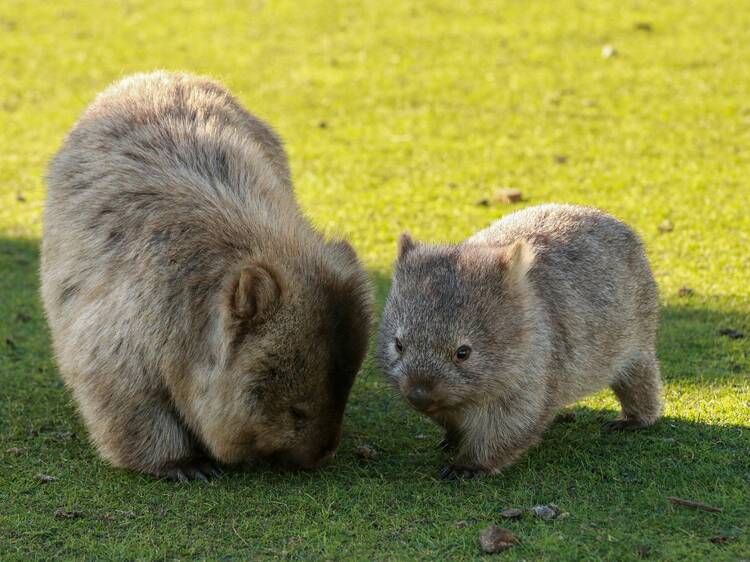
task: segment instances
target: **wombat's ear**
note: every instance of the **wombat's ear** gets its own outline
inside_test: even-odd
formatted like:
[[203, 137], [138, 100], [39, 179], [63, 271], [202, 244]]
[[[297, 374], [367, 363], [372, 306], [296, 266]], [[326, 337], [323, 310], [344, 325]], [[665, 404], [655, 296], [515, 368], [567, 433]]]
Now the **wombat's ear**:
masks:
[[347, 240], [339, 239], [340, 240], [335, 240], [329, 243], [329, 247], [333, 251], [335, 255], [343, 257], [345, 261], [355, 264], [359, 263], [356, 252], [352, 246]]
[[418, 243], [413, 239], [409, 233], [405, 231], [400, 236], [398, 242], [398, 261], [402, 260], [410, 251], [417, 247]]
[[534, 260], [535, 255], [532, 247], [524, 239], [519, 239], [504, 249], [502, 256], [503, 267], [507, 274], [509, 279], [516, 281], [521, 281], [528, 271]]
[[243, 266], [234, 280], [229, 298], [229, 306], [232, 314], [235, 318], [257, 324], [264, 322], [274, 313], [281, 300], [283, 289], [282, 277], [278, 270], [266, 264], [254, 263]]

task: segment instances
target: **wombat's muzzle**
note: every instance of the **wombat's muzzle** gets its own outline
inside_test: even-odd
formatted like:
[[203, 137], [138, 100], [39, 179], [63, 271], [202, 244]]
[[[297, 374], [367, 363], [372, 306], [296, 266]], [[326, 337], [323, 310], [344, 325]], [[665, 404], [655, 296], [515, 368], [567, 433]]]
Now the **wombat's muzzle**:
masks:
[[422, 384], [415, 384], [409, 388], [406, 394], [406, 398], [417, 410], [424, 411], [428, 411], [434, 404], [432, 389]]

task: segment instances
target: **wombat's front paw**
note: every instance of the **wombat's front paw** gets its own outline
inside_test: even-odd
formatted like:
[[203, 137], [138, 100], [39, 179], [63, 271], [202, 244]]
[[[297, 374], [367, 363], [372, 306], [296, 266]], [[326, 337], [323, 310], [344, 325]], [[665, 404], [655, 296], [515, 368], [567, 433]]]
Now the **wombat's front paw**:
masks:
[[628, 419], [619, 419], [605, 422], [603, 425], [604, 429], [615, 431], [625, 431], [641, 429], [648, 427], [650, 424], [641, 420], [633, 418]]
[[442, 480], [453, 481], [464, 479], [473, 479], [485, 474], [484, 470], [480, 468], [462, 465], [457, 465], [449, 465], [441, 469], [438, 474], [438, 478]]
[[223, 473], [222, 469], [212, 460], [205, 458], [200, 459], [190, 459], [182, 461], [167, 463], [160, 472], [160, 475], [170, 481], [185, 483], [195, 480], [200, 480], [207, 483], [211, 479], [218, 479]]

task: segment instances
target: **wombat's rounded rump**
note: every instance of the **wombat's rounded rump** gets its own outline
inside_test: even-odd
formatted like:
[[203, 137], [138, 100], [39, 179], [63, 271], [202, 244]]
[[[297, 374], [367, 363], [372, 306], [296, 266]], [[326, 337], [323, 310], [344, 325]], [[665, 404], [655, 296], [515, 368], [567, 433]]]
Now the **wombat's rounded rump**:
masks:
[[401, 237], [392, 288], [387, 300], [378, 338], [378, 357], [384, 372], [412, 406], [446, 429], [445, 445], [457, 449], [456, 462], [441, 473], [445, 477], [497, 472], [537, 441], [561, 407], [610, 385], [621, 402], [623, 418], [609, 425], [619, 428], [639, 428], [655, 423], [661, 411], [661, 383], [655, 350], [658, 321], [657, 288], [638, 237], [628, 226], [595, 209], [566, 205], [542, 205], [511, 214], [456, 246], [419, 244], [406, 235]]
[[292, 190], [286, 154], [278, 137], [269, 127], [245, 111], [223, 87], [205, 79], [161, 72], [130, 77], [102, 92], [77, 122], [49, 167], [41, 262], [42, 293], [60, 372], [73, 393], [97, 449], [113, 464], [139, 471], [178, 478], [203, 477], [213, 461], [237, 463], [264, 456], [311, 468], [333, 454], [338, 444], [345, 402], [367, 348], [370, 300], [367, 278], [352, 248], [345, 241], [326, 242], [301, 215]]

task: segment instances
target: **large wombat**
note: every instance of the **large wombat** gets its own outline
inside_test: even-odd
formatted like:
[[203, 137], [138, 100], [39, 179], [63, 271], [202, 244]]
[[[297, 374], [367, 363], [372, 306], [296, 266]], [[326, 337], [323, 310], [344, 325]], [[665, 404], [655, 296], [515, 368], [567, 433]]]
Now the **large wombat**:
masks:
[[594, 209], [563, 205], [545, 205], [513, 213], [458, 245], [422, 245], [402, 235], [392, 289], [387, 301], [379, 335], [378, 356], [383, 369], [409, 402], [447, 430], [445, 444], [457, 448], [456, 463], [440, 471], [445, 478], [497, 472], [514, 461], [538, 440], [561, 407], [609, 385], [622, 404], [622, 419], [610, 425], [622, 428], [640, 428], [655, 423], [661, 412], [661, 383], [655, 349], [658, 315], [657, 289], [637, 235], [620, 221]]
[[301, 467], [315, 467], [336, 451], [346, 400], [367, 348], [370, 311], [368, 282], [352, 248], [344, 241], [327, 243], [302, 216], [291, 187], [287, 159], [279, 139], [269, 127], [245, 111], [227, 91], [213, 82], [185, 75], [158, 73], [133, 76], [105, 90], [83, 114], [50, 165], [42, 251], [42, 294], [59, 366], [100, 453], [114, 465], [173, 479], [205, 478], [219, 463], [237, 463], [264, 456]]

